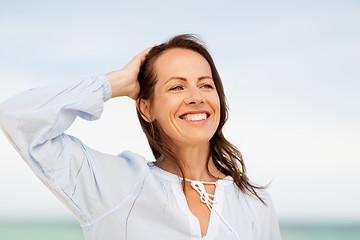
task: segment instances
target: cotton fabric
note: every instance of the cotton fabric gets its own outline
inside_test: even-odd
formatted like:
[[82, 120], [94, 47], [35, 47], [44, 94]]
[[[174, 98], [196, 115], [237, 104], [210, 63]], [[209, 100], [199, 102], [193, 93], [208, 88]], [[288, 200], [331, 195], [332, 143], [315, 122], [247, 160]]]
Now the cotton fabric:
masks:
[[35, 173], [44, 183], [75, 215], [82, 226], [86, 240], [125, 240], [153, 239], [194, 240], [198, 239], [211, 240], [248, 240], [252, 239], [265, 240], [275, 240], [280, 239], [279, 227], [271, 198], [265, 190], [258, 190], [258, 194], [266, 201], [266, 206], [252, 195], [243, 193], [236, 187], [230, 175], [216, 182], [215, 196], [217, 200], [213, 205], [207, 235], [202, 238], [199, 221], [189, 210], [179, 177], [158, 167], [152, 162], [148, 162], [140, 155], [127, 151], [115, 156], [99, 152], [86, 146], [77, 138], [64, 133], [78, 116], [89, 121], [100, 118], [105, 102], [111, 98], [111, 86], [105, 75], [100, 75], [29, 90], [11, 98], [0, 105], [0, 125], [9, 140]]

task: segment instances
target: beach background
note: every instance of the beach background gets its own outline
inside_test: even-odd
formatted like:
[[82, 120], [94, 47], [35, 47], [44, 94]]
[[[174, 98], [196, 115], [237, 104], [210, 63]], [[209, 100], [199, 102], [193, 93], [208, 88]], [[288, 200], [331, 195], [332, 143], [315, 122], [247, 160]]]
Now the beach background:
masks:
[[[225, 128], [225, 136], [238, 147], [244, 156], [250, 180], [262, 185], [272, 182], [268, 190], [272, 197], [276, 208], [284, 240], [339, 239], [343, 240], [360, 239], [360, 150], [360, 43], [360, 2], [351, 0], [237, 1], [186, 0], [182, 1], [65, 1], [57, 2], [41, 0], [0, 0], [0, 101], [27, 89], [99, 73], [104, 73], [121, 68], [136, 54], [146, 47], [161, 43], [176, 34], [193, 33], [205, 41], [214, 59], [223, 81], [230, 111], [229, 120]], [[81, 228], [72, 215], [46, 188], [34, 175], [6, 139], [5, 135], [0, 133], [0, 240], [31, 239], [83, 239]], [[106, 103], [102, 117], [99, 121], [89, 122], [77, 120], [67, 132], [78, 137], [92, 148], [112, 154], [117, 154], [127, 149], [143, 155], [151, 162], [153, 157], [137, 120], [134, 102], [128, 99], [113, 99]]]
[[[42, 221], [35, 222], [31, 221], [24, 221], [12, 223], [0, 224], [0, 239], [9, 240], [81, 240], [85, 240], [79, 224], [73, 221], [60, 221], [59, 220], [50, 222]], [[297, 224], [293, 225], [281, 225], [282, 240], [358, 240], [360, 235], [360, 230], [358, 225], [331, 225], [315, 224], [311, 225], [305, 224]]]

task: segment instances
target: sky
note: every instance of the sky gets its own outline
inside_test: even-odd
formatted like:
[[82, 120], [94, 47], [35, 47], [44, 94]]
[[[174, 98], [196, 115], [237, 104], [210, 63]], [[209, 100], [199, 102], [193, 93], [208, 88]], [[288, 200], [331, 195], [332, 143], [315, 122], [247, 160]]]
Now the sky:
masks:
[[[339, 1], [308, 0], [280, 1], [213, 1], [209, 0], [157, 1], [8, 1], [0, 0], [0, 101], [27, 89], [119, 69], [141, 50], [164, 41], [177, 34], [194, 33], [205, 42], [214, 59], [223, 81], [230, 112], [229, 119], [224, 129], [226, 137], [239, 148], [244, 157], [250, 179], [254, 182], [264, 185], [270, 183], [268, 190], [273, 199], [280, 222], [360, 222], [360, 173], [360, 69], [360, 2], [347, 0]], [[15, 218], [58, 218], [71, 219], [72, 215], [46, 188], [34, 175], [6, 139], [5, 134], [0, 134], [0, 221]], [[153, 159], [145, 137], [137, 120], [134, 102], [129, 99], [120, 98], [107, 102], [101, 119], [92, 123], [77, 119], [67, 132], [78, 137], [92, 148], [116, 155], [126, 149], [145, 155], [149, 161]]]

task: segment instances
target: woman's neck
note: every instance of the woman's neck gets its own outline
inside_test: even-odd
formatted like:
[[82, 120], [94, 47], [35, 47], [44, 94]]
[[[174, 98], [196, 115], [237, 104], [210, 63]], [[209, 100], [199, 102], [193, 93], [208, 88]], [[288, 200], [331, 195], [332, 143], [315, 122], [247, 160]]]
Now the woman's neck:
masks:
[[[188, 146], [174, 149], [174, 151], [181, 159], [183, 163], [183, 167], [185, 178], [194, 180], [209, 181], [215, 181], [219, 178], [223, 178], [226, 176], [218, 170], [215, 165], [212, 159], [211, 155], [209, 160], [209, 143], [204, 144], [192, 146]], [[181, 176], [179, 169], [168, 161], [165, 157], [161, 157], [156, 163], [157, 166], [167, 171], [177, 175]], [[210, 173], [211, 174], [207, 173], [209, 168]]]

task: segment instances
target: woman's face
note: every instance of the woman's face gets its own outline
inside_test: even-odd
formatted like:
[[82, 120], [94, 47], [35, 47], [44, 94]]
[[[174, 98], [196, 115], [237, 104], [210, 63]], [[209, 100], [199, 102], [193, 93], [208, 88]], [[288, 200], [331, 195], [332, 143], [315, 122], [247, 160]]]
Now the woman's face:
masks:
[[151, 120], [157, 120], [161, 127], [176, 145], [183, 145], [187, 146], [208, 143], [216, 131], [219, 124], [220, 114], [220, 102], [216, 88], [212, 78], [212, 74], [210, 66], [206, 59], [198, 53], [191, 50], [179, 48], [175, 48], [166, 51], [160, 55], [154, 64], [155, 72], [157, 76], [157, 81], [155, 86], [154, 97], [150, 109]]

